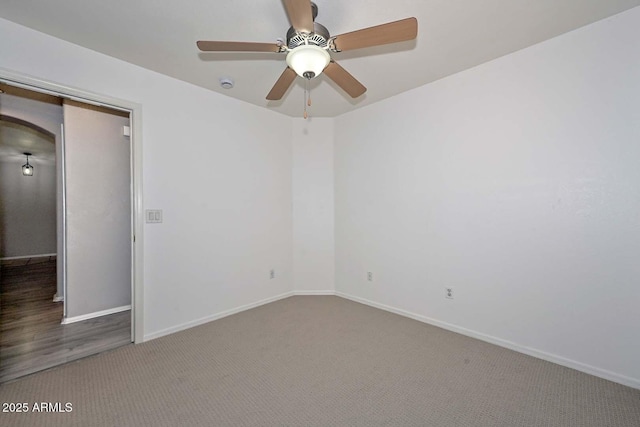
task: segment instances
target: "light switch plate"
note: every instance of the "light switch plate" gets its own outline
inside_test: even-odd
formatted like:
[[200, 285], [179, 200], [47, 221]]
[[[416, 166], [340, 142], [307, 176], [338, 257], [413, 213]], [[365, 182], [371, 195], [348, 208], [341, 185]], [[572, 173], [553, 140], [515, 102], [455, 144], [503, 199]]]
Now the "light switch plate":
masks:
[[145, 215], [146, 223], [162, 223], [162, 210], [154, 209], [147, 209], [149, 210], [145, 210]]

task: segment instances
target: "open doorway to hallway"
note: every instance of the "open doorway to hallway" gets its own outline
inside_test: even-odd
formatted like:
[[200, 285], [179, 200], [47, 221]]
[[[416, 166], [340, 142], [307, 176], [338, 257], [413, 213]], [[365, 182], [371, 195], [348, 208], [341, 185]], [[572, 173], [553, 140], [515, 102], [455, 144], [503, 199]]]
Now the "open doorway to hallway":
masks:
[[[0, 83], [0, 383], [63, 363], [123, 345], [132, 342], [131, 325], [132, 266], [131, 151], [125, 129], [129, 124], [129, 113], [91, 105]], [[24, 152], [31, 153], [32, 174], [23, 174], [20, 169]], [[69, 140], [63, 138], [63, 121]]]

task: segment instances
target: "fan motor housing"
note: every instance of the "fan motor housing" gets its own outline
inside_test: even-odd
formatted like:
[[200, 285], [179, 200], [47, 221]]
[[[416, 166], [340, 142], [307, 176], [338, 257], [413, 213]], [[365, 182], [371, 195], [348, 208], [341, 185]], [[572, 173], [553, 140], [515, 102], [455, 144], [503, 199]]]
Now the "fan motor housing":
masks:
[[297, 32], [293, 27], [290, 27], [287, 33], [287, 46], [289, 49], [293, 49], [301, 45], [308, 44], [314, 45], [322, 47], [326, 47], [330, 36], [328, 29], [321, 24], [314, 22], [314, 32], [309, 34]]

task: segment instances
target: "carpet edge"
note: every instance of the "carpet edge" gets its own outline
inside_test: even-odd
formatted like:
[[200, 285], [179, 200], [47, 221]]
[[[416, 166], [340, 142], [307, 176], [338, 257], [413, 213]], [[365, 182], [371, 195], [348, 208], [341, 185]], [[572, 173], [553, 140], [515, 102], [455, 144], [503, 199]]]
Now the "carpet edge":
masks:
[[350, 300], [406, 317], [428, 324], [502, 347], [540, 359], [566, 367], [607, 380], [636, 389], [640, 389], [640, 379], [629, 377], [610, 371], [560, 356], [542, 351], [506, 340], [441, 321], [394, 307], [383, 304], [336, 290], [335, 295]]
[[290, 297], [294, 295], [294, 291], [289, 291], [278, 295], [240, 306], [194, 320], [144, 335], [144, 342], [145, 342], [181, 331], [235, 314], [273, 302]]

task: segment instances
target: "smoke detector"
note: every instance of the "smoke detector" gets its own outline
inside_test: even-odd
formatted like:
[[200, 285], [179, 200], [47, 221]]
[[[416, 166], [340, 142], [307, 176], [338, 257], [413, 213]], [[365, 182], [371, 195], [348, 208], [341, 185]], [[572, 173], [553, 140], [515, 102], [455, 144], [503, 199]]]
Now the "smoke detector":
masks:
[[234, 87], [234, 81], [230, 78], [220, 78], [220, 86], [225, 89], [230, 89]]

